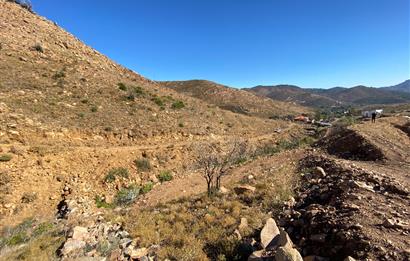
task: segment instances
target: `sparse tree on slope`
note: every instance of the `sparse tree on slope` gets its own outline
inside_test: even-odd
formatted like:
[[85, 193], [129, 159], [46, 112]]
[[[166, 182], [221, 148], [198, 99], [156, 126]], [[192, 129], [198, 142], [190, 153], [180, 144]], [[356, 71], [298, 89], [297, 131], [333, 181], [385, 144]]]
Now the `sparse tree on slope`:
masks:
[[247, 142], [240, 140], [235, 140], [230, 142], [225, 146], [219, 146], [214, 143], [202, 143], [197, 146], [197, 150], [198, 154], [197, 163], [198, 167], [201, 171], [202, 176], [205, 180], [207, 184], [207, 190], [208, 196], [212, 196], [214, 193], [220, 189], [221, 185], [222, 178], [227, 175], [230, 167], [246, 159], [248, 150], [248, 146]]

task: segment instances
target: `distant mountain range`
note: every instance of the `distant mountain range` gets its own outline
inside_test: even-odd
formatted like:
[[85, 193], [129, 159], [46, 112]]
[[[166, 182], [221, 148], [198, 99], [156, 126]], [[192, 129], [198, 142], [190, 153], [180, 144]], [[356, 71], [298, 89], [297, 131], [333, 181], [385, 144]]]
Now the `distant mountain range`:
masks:
[[312, 107], [323, 107], [343, 105], [364, 105], [387, 104], [410, 103], [410, 79], [397, 85], [387, 87], [377, 88], [362, 86], [357, 86], [350, 88], [340, 87], [336, 87], [328, 89], [315, 89], [303, 88], [291, 85], [257, 86], [252, 88], [245, 88], [244, 90], [251, 92], [259, 96], [267, 97], [274, 100], [283, 101], [294, 102], [301, 105]]
[[410, 93], [410, 80], [408, 80], [404, 82], [397, 85], [381, 88], [383, 89], [393, 91], [405, 92]]

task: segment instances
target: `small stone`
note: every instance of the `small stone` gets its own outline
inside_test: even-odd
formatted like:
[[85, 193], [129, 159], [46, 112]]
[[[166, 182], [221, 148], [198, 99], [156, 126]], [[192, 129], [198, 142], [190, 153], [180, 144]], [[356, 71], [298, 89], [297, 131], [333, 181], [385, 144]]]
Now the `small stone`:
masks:
[[326, 241], [326, 234], [314, 234], [310, 236], [310, 240], [313, 241], [323, 243]]
[[140, 249], [135, 249], [131, 251], [130, 256], [133, 259], [139, 259], [147, 255], [148, 255], [148, 249], [146, 248], [138, 248]]
[[121, 231], [117, 234], [122, 238], [128, 238], [129, 237], [129, 233], [126, 231]]
[[254, 251], [248, 258], [248, 261], [262, 261], [266, 259], [263, 258], [263, 254], [264, 250]]
[[110, 261], [114, 261], [121, 260], [120, 258], [122, 253], [120, 249], [115, 249], [117, 250], [112, 251], [108, 260]]
[[295, 206], [296, 202], [296, 201], [294, 197], [290, 197], [288, 201], [285, 203], [287, 206], [291, 207]]
[[124, 249], [129, 246], [132, 242], [132, 240], [128, 238], [124, 238], [120, 240], [119, 245], [120, 243], [120, 248], [123, 249]]
[[90, 252], [86, 253], [86, 256], [91, 257], [92, 257], [96, 256], [97, 252], [97, 250], [95, 249], [91, 250]]
[[151, 175], [150, 178], [151, 182], [156, 183], [160, 182], [159, 181], [156, 175]]
[[75, 240], [79, 240], [86, 241], [90, 236], [88, 232], [88, 229], [84, 227], [76, 226], [75, 228], [74, 226], [72, 238]]
[[230, 191], [226, 188], [222, 186], [221, 186], [219, 190], [220, 193], [224, 194], [228, 194], [229, 192]]
[[320, 178], [325, 178], [327, 175], [323, 168], [321, 167], [316, 167], [314, 170], [313, 175], [314, 173], [315, 177]]
[[353, 187], [360, 188], [367, 190], [371, 192], [375, 192], [373, 187], [369, 185], [368, 186], [365, 182], [357, 181], [353, 181], [352, 183]]
[[240, 224], [239, 224], [238, 228], [240, 231], [244, 231], [243, 230], [248, 228], [248, 220], [245, 218], [241, 218]]
[[349, 256], [345, 258], [344, 261], [355, 261], [357, 260]]
[[234, 233], [236, 236], [238, 240], [242, 240], [242, 236], [239, 231], [238, 229], [235, 229]]
[[86, 245], [87, 244], [83, 241], [70, 238], [66, 241], [62, 250], [62, 254], [65, 255], [67, 255], [74, 251], [84, 248]]
[[252, 186], [248, 185], [241, 185], [236, 187], [235, 186], [234, 190], [236, 194], [237, 194], [254, 193], [256, 190], [256, 188]]

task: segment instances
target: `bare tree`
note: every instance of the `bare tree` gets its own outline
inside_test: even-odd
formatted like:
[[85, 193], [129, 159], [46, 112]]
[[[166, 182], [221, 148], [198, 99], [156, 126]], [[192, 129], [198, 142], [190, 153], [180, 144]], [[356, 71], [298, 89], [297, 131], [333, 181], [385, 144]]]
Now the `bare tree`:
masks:
[[202, 175], [205, 180], [207, 184], [207, 190], [208, 196], [212, 196], [214, 193], [220, 189], [221, 185], [222, 178], [227, 175], [230, 167], [240, 162], [241, 160], [246, 159], [248, 147], [247, 142], [237, 139], [230, 142], [224, 146], [219, 146], [214, 143], [202, 143], [197, 146], [197, 152], [199, 156], [197, 160], [197, 164], [202, 173]]

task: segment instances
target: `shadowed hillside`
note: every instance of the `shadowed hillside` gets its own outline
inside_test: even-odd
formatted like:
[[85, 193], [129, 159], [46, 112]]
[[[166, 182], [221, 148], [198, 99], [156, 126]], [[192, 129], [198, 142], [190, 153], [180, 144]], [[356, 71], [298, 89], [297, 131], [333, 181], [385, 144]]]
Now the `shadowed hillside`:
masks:
[[290, 85], [278, 85], [276, 86], [258, 86], [248, 89], [244, 89], [250, 92], [254, 93], [259, 96], [267, 97], [273, 100], [280, 101], [285, 101], [294, 102], [305, 106], [316, 107], [323, 107], [334, 106], [340, 104], [339, 102], [333, 99], [319, 94], [313, 93], [299, 87]]

